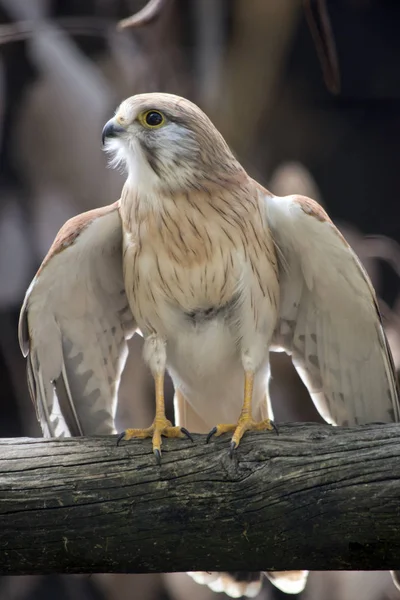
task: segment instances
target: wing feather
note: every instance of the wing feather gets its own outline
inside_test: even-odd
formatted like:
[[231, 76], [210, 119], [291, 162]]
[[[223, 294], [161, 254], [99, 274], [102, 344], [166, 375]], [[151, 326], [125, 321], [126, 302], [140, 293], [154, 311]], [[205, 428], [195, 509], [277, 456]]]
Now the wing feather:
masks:
[[392, 358], [381, 320], [374, 291], [367, 274], [355, 254], [320, 206], [311, 200], [300, 196], [276, 197], [266, 194], [267, 220], [277, 247], [280, 266], [280, 282], [281, 300], [279, 318], [272, 349], [284, 350], [292, 356], [292, 361], [308, 389], [317, 408], [324, 419], [333, 424], [350, 425], [372, 422], [386, 422], [399, 421], [400, 417], [398, 386]]
[[127, 339], [133, 334], [135, 326], [125, 293], [122, 269], [122, 233], [118, 202], [114, 205], [79, 215], [64, 225], [28, 290], [21, 312], [19, 326], [19, 339], [22, 352], [27, 358], [28, 386], [45, 436], [52, 436], [115, 433], [114, 422], [119, 381], [127, 356]]

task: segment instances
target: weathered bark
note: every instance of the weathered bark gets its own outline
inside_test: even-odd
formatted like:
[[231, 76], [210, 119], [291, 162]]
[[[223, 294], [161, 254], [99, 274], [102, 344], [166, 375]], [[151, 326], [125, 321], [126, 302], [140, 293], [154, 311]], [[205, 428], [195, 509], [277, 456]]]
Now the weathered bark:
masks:
[[154, 572], [196, 570], [347, 569], [384, 569], [400, 567], [400, 427], [393, 425], [374, 425], [352, 429], [306, 424], [281, 426], [279, 436], [272, 432], [246, 434], [233, 460], [228, 457], [229, 437], [225, 436], [206, 445], [204, 436], [196, 436], [194, 445], [187, 440], [165, 440], [161, 467], [156, 465], [149, 440], [128, 442], [116, 447], [116, 437], [54, 440], [14, 439], [0, 441], [0, 574], [119, 572]]

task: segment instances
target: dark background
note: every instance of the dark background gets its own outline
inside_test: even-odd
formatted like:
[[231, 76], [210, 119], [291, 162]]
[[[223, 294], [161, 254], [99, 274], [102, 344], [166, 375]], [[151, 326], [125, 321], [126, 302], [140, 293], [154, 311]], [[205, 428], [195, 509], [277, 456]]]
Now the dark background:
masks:
[[[123, 98], [144, 91], [166, 91], [190, 97], [210, 115], [248, 171], [276, 194], [303, 193], [320, 201], [362, 259], [376, 287], [397, 369], [400, 365], [400, 200], [400, 3], [396, 0], [211, 0], [168, 0], [156, 21], [141, 28], [116, 32], [116, 22], [140, 9], [146, 2], [123, 0], [0, 0], [0, 390], [0, 436], [41, 435], [26, 386], [24, 361], [19, 351], [16, 333], [18, 316], [24, 293], [59, 227], [73, 214], [117, 200], [124, 177], [108, 169], [100, 144], [101, 128]], [[0, 600], [57, 599], [174, 599], [210, 600], [217, 596], [183, 575], [0, 578]], [[397, 597], [387, 573], [314, 573], [302, 597], [311, 600], [378, 600]], [[319, 418], [285, 356], [274, 357], [273, 399], [277, 421]], [[138, 425], [149, 425], [152, 409], [152, 384], [144, 367], [137, 365], [141, 342], [135, 338], [120, 393]], [[266, 583], [262, 592], [263, 599], [284, 597]], [[327, 64], [324, 44], [336, 53], [337, 67]], [[332, 34], [327, 41], [319, 22], [323, 14]], [[290, 400], [302, 397], [301, 409]]]

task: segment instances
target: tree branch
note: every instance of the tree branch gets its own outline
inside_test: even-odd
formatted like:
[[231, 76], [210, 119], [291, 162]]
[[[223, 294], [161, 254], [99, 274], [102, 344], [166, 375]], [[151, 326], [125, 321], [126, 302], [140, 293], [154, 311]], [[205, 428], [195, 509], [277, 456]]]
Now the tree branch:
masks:
[[195, 436], [195, 444], [185, 440], [165, 440], [161, 467], [156, 465], [149, 440], [127, 442], [117, 448], [115, 437], [54, 440], [14, 439], [0, 441], [0, 574], [12, 574], [118, 572], [152, 572], [197, 570], [372, 569], [393, 569], [400, 566], [400, 428], [395, 425], [375, 425], [349, 429], [311, 424], [281, 425], [279, 437], [274, 432], [246, 434], [233, 460], [229, 458], [229, 435], [205, 445], [205, 436]]
[[165, 5], [167, 4], [167, 0], [150, 0], [140, 11], [129, 17], [120, 21], [117, 26], [117, 29], [121, 30], [132, 27], [138, 27], [149, 24], [157, 18], [158, 18]]

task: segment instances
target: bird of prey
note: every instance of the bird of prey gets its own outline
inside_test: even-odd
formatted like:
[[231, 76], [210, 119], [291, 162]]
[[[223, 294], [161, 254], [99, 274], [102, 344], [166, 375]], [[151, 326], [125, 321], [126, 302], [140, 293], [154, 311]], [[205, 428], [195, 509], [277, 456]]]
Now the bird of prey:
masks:
[[[358, 259], [320, 205], [303, 196], [275, 197], [249, 176], [206, 115], [187, 99], [155, 92], [125, 99], [103, 129], [103, 138], [116, 163], [123, 163], [128, 173], [119, 203], [75, 217], [62, 228], [27, 292], [21, 313], [19, 333], [21, 348], [28, 361], [28, 382], [44, 432], [49, 435], [113, 433], [118, 384], [126, 355], [126, 339], [138, 328], [144, 336], [144, 358], [155, 378], [156, 408], [153, 424], [146, 429], [125, 429], [124, 439], [151, 437], [155, 456], [160, 461], [162, 436], [180, 437], [189, 431], [218, 435], [232, 431], [231, 451], [235, 451], [246, 430], [271, 430], [272, 412], [268, 396], [269, 352], [286, 351], [308, 389], [318, 411], [328, 423], [348, 426], [370, 422], [399, 421], [399, 399], [392, 359], [381, 322], [373, 287]], [[194, 578], [233, 595], [254, 595], [259, 588], [259, 575], [193, 573]], [[305, 586], [307, 571], [266, 574], [282, 590], [297, 593]], [[162, 383], [167, 368], [175, 386], [175, 427], [166, 419]]]

